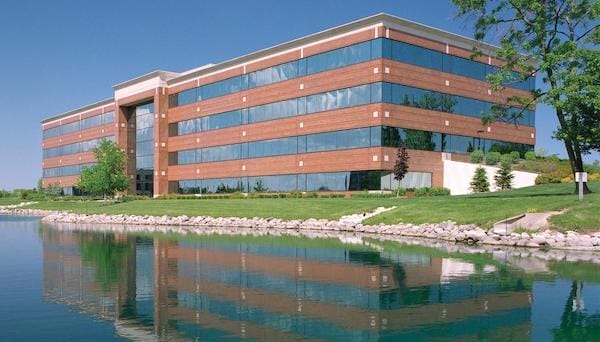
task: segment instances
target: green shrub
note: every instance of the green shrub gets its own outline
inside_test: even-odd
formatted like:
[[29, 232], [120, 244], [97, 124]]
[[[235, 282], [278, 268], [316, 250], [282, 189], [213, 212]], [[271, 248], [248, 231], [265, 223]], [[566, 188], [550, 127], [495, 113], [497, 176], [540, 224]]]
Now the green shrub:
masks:
[[229, 197], [231, 198], [240, 199], [245, 198], [244, 194], [240, 191], [236, 191], [232, 193]]
[[415, 191], [415, 197], [421, 197], [428, 196], [429, 194], [429, 188], [417, 188]]
[[401, 187], [400, 186], [397, 190], [396, 188], [396, 196], [405, 196], [406, 194], [406, 189]]
[[535, 184], [539, 185], [541, 184], [560, 183], [561, 183], [561, 178], [556, 176], [552, 175], [543, 174], [538, 176], [535, 181]]
[[473, 163], [480, 163], [482, 162], [484, 158], [484, 154], [483, 150], [479, 149], [477, 149], [470, 153], [470, 162]]
[[288, 198], [302, 198], [302, 192], [298, 189], [294, 189], [288, 194]]
[[366, 190], [360, 193], [356, 193], [351, 195], [351, 198], [361, 198], [365, 199], [374, 198], [390, 198], [395, 196], [396, 195], [392, 192], [388, 193], [370, 193]]
[[322, 198], [343, 198], [344, 196], [344, 194], [334, 193], [330, 193], [332, 194], [323, 194], [318, 197]]
[[509, 153], [512, 158], [512, 164], [514, 164], [518, 163], [521, 158], [520, 152], [516, 151], [513, 151]]
[[499, 162], [501, 158], [501, 154], [498, 152], [490, 152], [486, 155], [485, 159], [485, 163], [488, 165], [495, 165]]
[[560, 158], [555, 154], [554, 155], [548, 156], [547, 159], [554, 162], [560, 162]]
[[317, 192], [311, 191], [312, 192], [307, 192], [305, 197], [308, 198], [317, 198], [319, 197]]
[[509, 164], [513, 164], [513, 156], [509, 154], [502, 154], [500, 158], [500, 164], [505, 164], [505, 163]]
[[42, 193], [38, 192], [35, 190], [21, 190], [19, 193], [19, 197], [21, 200], [34, 201], [38, 201], [45, 200], [46, 196]]
[[429, 189], [429, 195], [432, 196], [448, 196], [450, 195], [450, 191], [448, 188], [440, 187], [433, 187]]
[[423, 187], [425, 188], [420, 188], [416, 189], [415, 194], [416, 197], [435, 196], [446, 196], [450, 195], [450, 190], [446, 188], [442, 187]]
[[119, 198], [119, 202], [127, 202], [134, 201], [136, 199], [135, 196], [129, 195], [124, 195]]
[[529, 151], [525, 153], [525, 160], [531, 161], [536, 160], [536, 153], [533, 151]]

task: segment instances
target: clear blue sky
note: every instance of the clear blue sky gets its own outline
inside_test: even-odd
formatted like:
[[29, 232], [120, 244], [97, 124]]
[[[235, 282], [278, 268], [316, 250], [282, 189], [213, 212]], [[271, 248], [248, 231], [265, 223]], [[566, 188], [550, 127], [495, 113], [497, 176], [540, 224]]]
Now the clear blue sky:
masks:
[[[405, 1], [399, 0], [314, 0], [292, 1], [277, 0], [259, 1], [193, 1], [189, 0], [167, 1], [143, 0], [64, 1], [3, 0], [0, 12], [0, 64], [2, 68], [0, 90], [0, 188], [34, 187], [41, 174], [41, 135], [40, 120], [112, 96], [112, 85], [157, 69], [182, 71], [206, 64], [219, 62], [380, 12], [385, 12], [470, 37], [470, 24], [456, 18], [456, 11], [450, 1], [436, 0]], [[549, 108], [537, 106], [537, 147], [564, 156], [564, 146], [550, 138], [556, 123], [553, 112]], [[597, 153], [587, 160], [600, 159]]]

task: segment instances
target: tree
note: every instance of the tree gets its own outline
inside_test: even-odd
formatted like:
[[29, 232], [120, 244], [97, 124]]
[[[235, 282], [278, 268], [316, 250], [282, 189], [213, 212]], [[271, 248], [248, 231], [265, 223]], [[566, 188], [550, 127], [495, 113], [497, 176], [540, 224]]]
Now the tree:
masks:
[[512, 183], [514, 176], [512, 173], [512, 168], [510, 160], [505, 160], [501, 162], [501, 166], [495, 174], [494, 179], [496, 184], [496, 188], [500, 190], [506, 190], [512, 188]]
[[486, 170], [482, 167], [480, 165], [475, 171], [474, 175], [470, 184], [473, 192], [488, 192], [489, 190], [489, 183]]
[[[514, 96], [509, 97], [506, 105], [493, 106], [492, 111], [482, 119], [488, 122], [499, 120], [510, 120], [516, 123], [524, 115], [524, 110], [516, 111], [507, 111], [509, 103], [527, 107], [537, 101], [554, 107], [559, 124], [555, 132], [554, 137], [563, 141], [567, 152], [572, 173], [584, 171], [582, 155], [598, 149], [598, 116], [600, 89], [599, 80], [600, 55], [596, 48], [600, 42], [600, 0], [452, 0], [458, 7], [460, 16], [475, 17], [474, 30], [476, 39], [481, 40], [493, 34], [499, 34], [500, 47], [496, 52], [499, 58], [506, 62], [498, 72], [487, 77], [494, 90], [500, 90], [509, 82], [518, 81], [541, 72], [544, 89], [534, 89], [532, 97]], [[584, 192], [591, 192], [584, 183]]]
[[82, 171], [76, 186], [84, 191], [94, 195], [113, 196], [119, 191], [125, 191], [129, 186], [129, 180], [125, 173], [126, 159], [125, 153], [121, 150], [117, 144], [109, 140], [104, 140], [93, 151], [97, 164], [91, 167], [85, 167]]
[[393, 169], [394, 179], [398, 181], [402, 180], [408, 172], [409, 167], [408, 162], [410, 158], [403, 142], [398, 149], [397, 154], [397, 158]]
[[265, 186], [262, 179], [260, 177], [257, 181], [256, 179], [255, 185], [253, 186], [253, 190], [258, 193], [268, 192], [269, 188]]

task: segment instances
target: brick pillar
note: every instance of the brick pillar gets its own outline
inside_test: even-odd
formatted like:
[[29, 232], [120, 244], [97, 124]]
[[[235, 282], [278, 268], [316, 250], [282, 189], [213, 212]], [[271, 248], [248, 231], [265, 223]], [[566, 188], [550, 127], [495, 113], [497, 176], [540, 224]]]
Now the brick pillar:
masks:
[[135, 177], [136, 173], [135, 146], [135, 120], [131, 120], [132, 116], [125, 107], [120, 106], [118, 102], [115, 103], [116, 125], [116, 142], [126, 154], [127, 159], [126, 172], [129, 178], [130, 182], [129, 188], [127, 192], [130, 194], [136, 194], [136, 181]]
[[164, 87], [156, 88], [154, 99], [155, 112], [154, 133], [154, 172], [154, 197], [162, 196], [168, 194], [168, 127], [169, 129], [167, 116], [168, 112], [168, 90]]

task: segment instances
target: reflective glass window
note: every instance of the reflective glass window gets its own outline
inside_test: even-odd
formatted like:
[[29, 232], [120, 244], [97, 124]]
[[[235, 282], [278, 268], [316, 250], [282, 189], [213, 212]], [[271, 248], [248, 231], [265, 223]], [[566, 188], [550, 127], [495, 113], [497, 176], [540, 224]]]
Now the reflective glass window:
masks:
[[201, 86], [197, 101], [204, 100], [240, 91], [241, 89], [241, 76], [231, 78]]
[[293, 190], [298, 189], [298, 175], [294, 174], [290, 175], [280, 175], [270, 176], [248, 177], [248, 181], [249, 191], [254, 191], [254, 187], [258, 187], [259, 181], [264, 189], [265, 187], [267, 192], [289, 192]]
[[153, 155], [148, 155], [150, 156], [136, 156], [136, 168], [139, 169], [144, 169], [149, 170], [153, 169]]
[[139, 142], [151, 140], [153, 140], [153, 131], [154, 131], [153, 127], [148, 127], [148, 128], [136, 130], [136, 141]]
[[144, 129], [146, 128], [153, 127], [154, 116], [150, 114], [145, 114], [147, 115], [136, 115], [136, 129]]
[[241, 144], [233, 144], [224, 146], [210, 147], [201, 149], [201, 160], [204, 164], [204, 162], [209, 162], [229, 160], [240, 159], [241, 157]]
[[65, 134], [73, 132], [80, 130], [80, 121], [76, 121], [71, 123], [62, 125], [61, 134]]
[[246, 191], [247, 188], [241, 178], [224, 178], [222, 179], [204, 179], [199, 181], [202, 193], [231, 193], [237, 191]]
[[297, 104], [297, 99], [292, 99], [248, 108], [248, 119], [249, 123], [271, 120], [286, 117], [297, 115], [298, 111]]
[[349, 183], [350, 173], [348, 172], [339, 172], [335, 173], [324, 173], [306, 174], [306, 191], [343, 191], [347, 190], [347, 184]]
[[192, 180], [181, 180], [180, 179], [178, 189], [179, 187], [179, 193], [186, 194], [196, 194], [200, 193], [200, 181]]
[[307, 136], [307, 152], [313, 152], [331, 150], [335, 150], [336, 148], [337, 141], [335, 132], [329, 132], [325, 133], [313, 134]]
[[98, 115], [90, 117], [81, 120], [81, 128], [82, 130], [102, 125], [102, 115]]
[[[241, 110], [232, 111], [213, 115], [212, 115], [201, 118], [202, 122], [202, 130], [212, 130], [230, 127], [235, 126], [242, 125]], [[196, 129], [200, 130], [199, 127]]]
[[336, 149], [340, 149], [361, 148], [370, 146], [370, 128], [360, 128], [358, 129], [353, 129], [335, 132], [336, 138]]
[[391, 41], [391, 58], [394, 60], [427, 68], [438, 70], [442, 70], [442, 65], [443, 63], [442, 58], [443, 54], [440, 52], [427, 49], [402, 42], [396, 41]]
[[346, 66], [366, 61], [371, 59], [371, 42], [364, 42], [323, 53], [306, 58], [307, 70], [307, 74], [311, 74], [340, 67]]
[[102, 123], [104, 124], [111, 123], [115, 122], [115, 112], [108, 112], [103, 114], [102, 115]]
[[298, 61], [291, 61], [293, 62], [286, 63], [276, 66], [252, 72], [248, 74], [248, 88], [252, 88], [256, 87], [270, 84], [295, 78], [298, 76]]
[[178, 122], [177, 125], [177, 129], [178, 135], [184, 135], [194, 133], [198, 131], [196, 128], [196, 119], [190, 119], [192, 120], [187, 120]]
[[282, 155], [291, 154], [297, 154], [297, 137], [290, 137], [288, 138], [283, 138], [260, 141], [248, 143], [248, 157], [253, 158]]
[[457, 56], [449, 55], [444, 55], [445, 62], [443, 71], [463, 76], [485, 81], [486, 79], [486, 64], [481, 63], [473, 60], [462, 58]]
[[186, 150], [184, 151], [178, 151], [177, 154], [177, 164], [180, 165], [188, 164], [192, 164], [196, 163], [196, 150]]
[[154, 150], [154, 145], [151, 143], [141, 142], [143, 143], [136, 143], [136, 155], [139, 156], [143, 156], [152, 155]]

